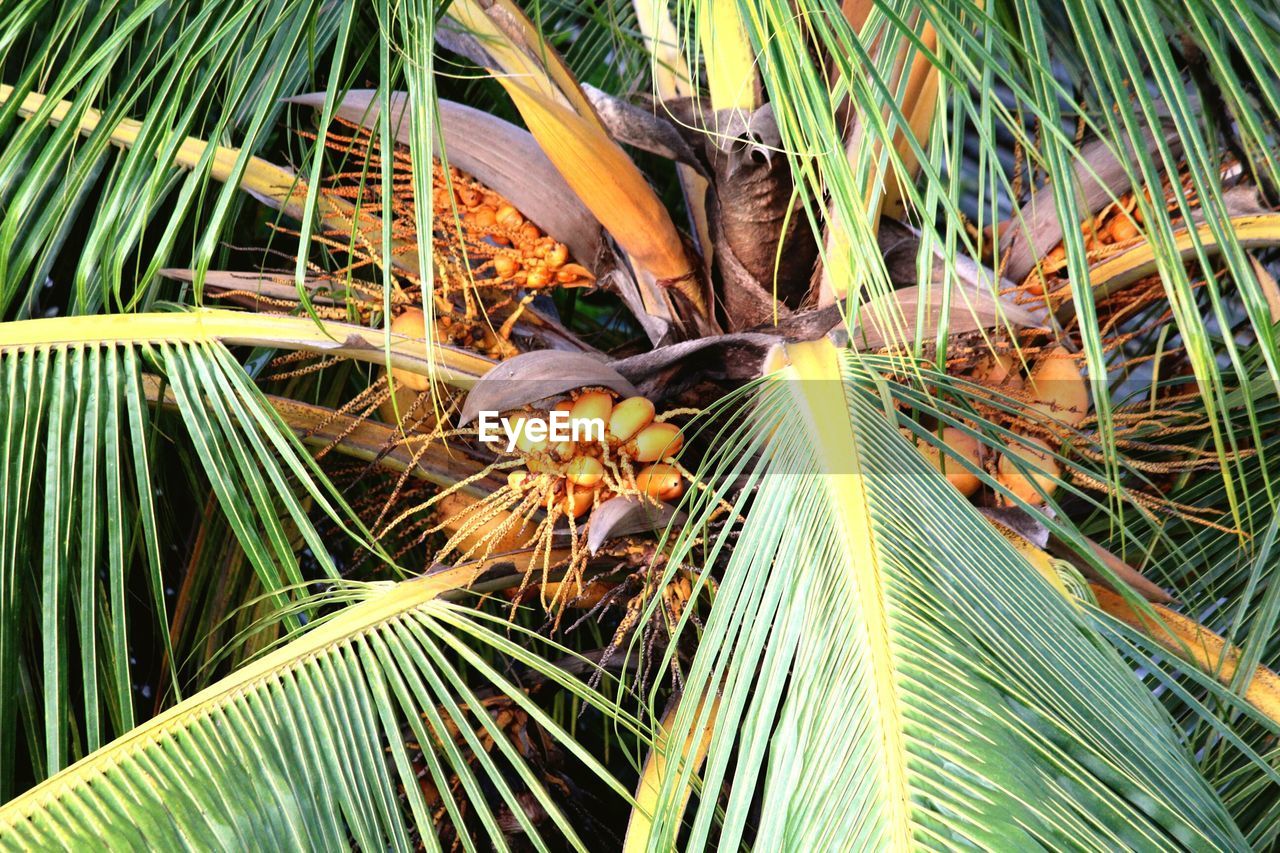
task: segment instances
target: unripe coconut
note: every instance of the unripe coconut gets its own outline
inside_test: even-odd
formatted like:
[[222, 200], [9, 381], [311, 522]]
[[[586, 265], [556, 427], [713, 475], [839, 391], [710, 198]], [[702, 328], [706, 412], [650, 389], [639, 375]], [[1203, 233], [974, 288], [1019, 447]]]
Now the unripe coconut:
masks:
[[648, 398], [637, 396], [623, 400], [613, 407], [608, 424], [608, 435], [618, 443], [625, 443], [652, 422], [655, 414], [655, 406]]
[[1089, 394], [1087, 385], [1077, 364], [1076, 358], [1064, 347], [1059, 346], [1042, 354], [1037, 360], [1030, 374], [1031, 391], [1035, 401], [1032, 408], [1050, 418], [1061, 422], [1073, 428], [1083, 421], [1089, 410]]
[[[421, 310], [410, 308], [393, 319], [390, 328], [391, 333], [402, 335], [419, 340], [425, 340], [425, 316]], [[425, 391], [430, 385], [428, 377], [407, 371], [393, 368], [391, 374], [396, 384], [406, 387], [416, 392]]]
[[[941, 438], [946, 447], [945, 474], [947, 481], [962, 494], [967, 497], [975, 493], [982, 483], [977, 476], [965, 468], [959, 460], [963, 459], [976, 467], [980, 467], [982, 446], [978, 440], [958, 428], [947, 427], [943, 430]], [[935, 446], [927, 442], [920, 442], [916, 448], [940, 473], [944, 468], [943, 453]], [[913, 438], [912, 433], [903, 427], [902, 432], [909, 439]]]
[[588, 489], [593, 488], [600, 482], [604, 474], [604, 467], [598, 459], [590, 456], [580, 456], [573, 459], [568, 465], [565, 472], [567, 479], [579, 487]]
[[[1056, 478], [1061, 474], [1061, 468], [1048, 445], [1038, 438], [1029, 438], [1026, 443], [1008, 447], [999, 460], [997, 481], [1020, 499], [1029, 504], [1039, 504], [1044, 502], [1044, 495], [1051, 494], [1056, 485]], [[1014, 458], [1021, 460], [1029, 471], [1025, 474], [1019, 471]]]
[[639, 491], [654, 500], [669, 501], [678, 498], [683, 492], [684, 485], [683, 480], [678, 470], [672, 465], [659, 463], [646, 467], [636, 475], [636, 485]]
[[654, 462], [678, 452], [683, 445], [683, 437], [678, 427], [669, 423], [655, 423], [640, 431], [631, 444], [634, 449], [632, 456], [638, 462]]

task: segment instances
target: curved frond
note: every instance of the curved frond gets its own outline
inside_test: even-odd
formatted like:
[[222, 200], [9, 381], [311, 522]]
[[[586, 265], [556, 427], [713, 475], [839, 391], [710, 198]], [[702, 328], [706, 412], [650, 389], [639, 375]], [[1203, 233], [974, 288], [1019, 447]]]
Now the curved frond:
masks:
[[[710, 725], [714, 732], [702, 784], [709, 791], [731, 781], [717, 843], [736, 847], [750, 814], [758, 810], [755, 845], [894, 847], [971, 844], [990, 849], [1018, 849], [1033, 845], [1162, 849], [1173, 843], [1229, 849], [1243, 845], [1237, 828], [1179, 740], [1165, 713], [1078, 611], [902, 441], [870, 374], [852, 354], [823, 341], [786, 347], [778, 371], [761, 382], [704, 472], [714, 484], [745, 476], [751, 520], [740, 528], [686, 681], [686, 696], [720, 688], [719, 706], [684, 702], [669, 735], [678, 742]], [[710, 838], [715, 810], [705, 802], [694, 817], [691, 840], [696, 847]], [[672, 816], [659, 814], [650, 849], [664, 849], [681, 829]], [[691, 520], [705, 522], [718, 505], [713, 495], [691, 498]], [[701, 526], [695, 522], [676, 542], [676, 555], [688, 558]], [[668, 793], [687, 783], [689, 769], [664, 781]], [[726, 545], [727, 529], [706, 545], [713, 555]]]
[[[326, 517], [355, 541], [368, 540], [362, 524], [231, 355], [200, 323], [200, 315], [169, 314], [135, 318], [75, 318], [6, 324], [0, 334], [0, 439], [5, 450], [0, 475], [0, 598], [0, 760], [4, 779], [13, 779], [24, 729], [31, 733], [24, 756], [38, 780], [135, 724], [135, 682], [129, 664], [142, 637], [155, 636], [170, 662], [165, 567], [169, 547], [162, 531], [172, 523], [162, 494], [176, 471], [165, 469], [157, 453], [176, 424], [184, 426], [193, 462], [199, 466], [262, 590], [285, 607], [306, 584], [298, 552], [308, 549], [324, 577], [340, 574], [312, 516]], [[160, 380], [173, 395], [179, 420], [159, 419], [150, 414], [146, 385]], [[152, 624], [136, 625], [135, 595], [143, 595]], [[145, 566], [145, 579], [130, 570]]]
[[[442, 598], [472, 583], [478, 569], [459, 567], [397, 584], [371, 584], [358, 593], [362, 600], [313, 627], [306, 634], [150, 720], [0, 809], [0, 832], [7, 842], [31, 847], [64, 846], [224, 847], [242, 849], [337, 849], [352, 841], [362, 849], [408, 849], [418, 840], [436, 850], [438, 821], [475, 826], [498, 847], [505, 847], [504, 832], [522, 832], [542, 850], [549, 829], [564, 837], [577, 849], [586, 849], [543, 780], [539, 778], [459, 667], [472, 666], [482, 678], [553, 735], [609, 790], [626, 800], [630, 797], [595, 756], [582, 749], [531, 699], [473, 649], [476, 643], [508, 652], [512, 644]], [[557, 677], [587, 703], [601, 706], [598, 695], [560, 673]], [[516, 658], [557, 674], [524, 650]], [[482, 784], [495, 786], [497, 807], [491, 806]], [[534, 810], [546, 816], [542, 826], [529, 816]]]
[[330, 321], [214, 309], [194, 309], [169, 313], [69, 317], [6, 323], [0, 331], [0, 348], [64, 344], [74, 342], [129, 345], [161, 342], [220, 341], [228, 345], [256, 346], [323, 353], [383, 365], [426, 376], [433, 370], [440, 380], [466, 389], [494, 366], [491, 360], [467, 351], [435, 344], [428, 354], [420, 342], [381, 330]]

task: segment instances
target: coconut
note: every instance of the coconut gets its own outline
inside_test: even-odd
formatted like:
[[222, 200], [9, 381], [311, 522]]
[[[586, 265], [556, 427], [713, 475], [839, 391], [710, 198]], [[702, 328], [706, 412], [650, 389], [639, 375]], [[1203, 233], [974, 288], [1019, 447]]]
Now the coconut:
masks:
[[673, 424], [665, 423], [650, 424], [638, 433], [628, 448], [636, 461], [644, 463], [657, 461], [677, 453], [683, 445], [681, 430]]
[[567, 513], [576, 518], [580, 517], [592, 508], [594, 502], [595, 490], [588, 488], [575, 488], [570, 485], [569, 490], [561, 500], [561, 508]]
[[1064, 347], [1058, 346], [1042, 354], [1037, 360], [1030, 374], [1031, 391], [1034, 401], [1031, 408], [1072, 428], [1079, 425], [1089, 412], [1089, 394], [1087, 384], [1077, 364], [1076, 358]]
[[[420, 391], [406, 385], [400, 377], [406, 375], [416, 379], [426, 379], [397, 370], [394, 382], [394, 393], [378, 407], [379, 417], [386, 423], [393, 425], [408, 426], [405, 422], [406, 415], [414, 406]], [[429, 402], [418, 406], [409, 420], [417, 431], [429, 432], [439, 424], [433, 407]], [[382, 368], [379, 375], [386, 376], [386, 371]]]
[[650, 424], [655, 416], [655, 406], [648, 398], [636, 396], [623, 400], [613, 407], [608, 424], [608, 433], [610, 438], [617, 443], [625, 443]]
[[[977, 476], [965, 468], [959, 460], [963, 459], [976, 467], [980, 467], [983, 447], [977, 439], [957, 428], [947, 427], [942, 432], [941, 438], [946, 447], [945, 453], [926, 441], [916, 445], [917, 449], [935, 468], [944, 473], [949, 483], [963, 495], [967, 497], [975, 493], [982, 484]], [[912, 433], [903, 427], [902, 432], [909, 439], [913, 438]]]
[[[419, 340], [425, 340], [426, 336], [425, 327], [425, 315], [419, 309], [409, 308], [392, 320], [390, 328], [392, 333]], [[400, 369], [392, 369], [391, 374], [395, 383], [417, 392], [425, 391], [430, 385], [428, 377]]]
[[[613, 407], [612, 395], [606, 391], [589, 391], [578, 396], [570, 412], [570, 418], [573, 423], [584, 421], [599, 421], [603, 424], [608, 424]], [[582, 429], [586, 429], [585, 425]]]
[[1019, 368], [1021, 363], [1017, 353], [993, 353], [986, 356], [979, 364], [974, 373], [975, 379], [986, 384], [997, 386], [1009, 390], [1017, 390], [1023, 386], [1023, 379]]
[[[1050, 447], [1043, 441], [1037, 438], [1029, 438], [1026, 443], [1009, 447], [999, 460], [997, 481], [1021, 500], [1029, 504], [1039, 504], [1044, 502], [1044, 496], [1052, 493], [1062, 469], [1053, 455]], [[1021, 460], [1029, 473], [1020, 472], [1016, 460]]]
[[566, 469], [566, 477], [578, 487], [590, 489], [596, 486], [604, 476], [604, 467], [598, 459], [590, 456], [578, 456], [569, 463]]
[[673, 465], [659, 463], [647, 466], [636, 475], [636, 486], [642, 493], [655, 500], [668, 501], [678, 498], [683, 493], [684, 483], [679, 471]]

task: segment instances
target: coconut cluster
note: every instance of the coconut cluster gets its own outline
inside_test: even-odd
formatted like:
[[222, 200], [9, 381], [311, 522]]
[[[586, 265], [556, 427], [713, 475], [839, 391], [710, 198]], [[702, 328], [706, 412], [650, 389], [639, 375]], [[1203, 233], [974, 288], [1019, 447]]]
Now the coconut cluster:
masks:
[[598, 504], [616, 495], [639, 495], [653, 501], [671, 501], [680, 497], [684, 488], [683, 475], [672, 459], [684, 444], [680, 428], [658, 418], [653, 402], [641, 395], [620, 399], [609, 390], [584, 390], [554, 404], [551, 411], [568, 412], [570, 426], [579, 425], [579, 435], [588, 435], [589, 425], [597, 421], [605, 425], [604, 440], [553, 441], [525, 428], [525, 423], [541, 414], [526, 412], [507, 416], [517, 431], [515, 447], [525, 466], [508, 474], [508, 486], [522, 493], [535, 489], [546, 496], [546, 506], [556, 506], [565, 514], [578, 519]]
[[[424, 298], [435, 301], [435, 340], [498, 358], [513, 356], [518, 350], [509, 340], [515, 322], [535, 293], [551, 288], [593, 286], [596, 277], [574, 259], [568, 245], [543, 232], [505, 197], [462, 170], [432, 159], [432, 277], [429, 285], [415, 265], [394, 261], [388, 266], [382, 250], [368, 239], [352, 239], [352, 234], [374, 234], [389, 226], [396, 256], [420, 243], [418, 207], [414, 197], [414, 166], [409, 150], [400, 144], [384, 151], [375, 132], [339, 119], [339, 126], [325, 136], [325, 145], [341, 154], [351, 168], [327, 175], [319, 192], [340, 211], [353, 209], [352, 215], [327, 214], [312, 238], [340, 262], [315, 277], [360, 294], [365, 315], [389, 298], [392, 305], [420, 304]], [[320, 307], [343, 319], [348, 308]], [[421, 313], [406, 312], [411, 321], [421, 327]], [[390, 293], [384, 293], [383, 281], [390, 281]], [[378, 270], [383, 274], [371, 279], [369, 270]]]
[[[1011, 396], [1025, 399], [1036, 420], [1031, 422], [1048, 437], [1028, 436], [996, 453], [967, 431], [954, 427], [943, 428], [940, 437], [943, 450], [931, 444], [920, 444], [917, 449], [966, 497], [973, 496], [981, 488], [981, 479], [962, 463], [994, 473], [997, 482], [1020, 500], [1033, 505], [1042, 503], [1055, 487], [1062, 470], [1055, 453], [1065, 439], [1089, 414], [1089, 393], [1076, 356], [1059, 346], [1041, 352], [1025, 378], [1016, 354], [990, 355], [974, 372], [973, 379]], [[904, 434], [911, 438], [910, 430], [903, 429]]]
[[[505, 198], [457, 166], [445, 167], [438, 158], [432, 158], [432, 206], [436, 225], [432, 236], [438, 254], [464, 259], [480, 286], [488, 285], [486, 270], [503, 285], [539, 289], [550, 285], [583, 286], [595, 283], [590, 271], [572, 261], [568, 247], [542, 231]], [[323, 194], [360, 202], [363, 209], [391, 217], [395, 237], [411, 242], [417, 233], [413, 193], [413, 163], [407, 147], [395, 145], [389, 153], [383, 150], [374, 132], [340, 119], [338, 124], [347, 127], [351, 133], [329, 132], [325, 144], [351, 158], [353, 168], [330, 176]], [[391, 183], [391, 211], [382, 211], [382, 185], [389, 171]]]
[[[1090, 264], [1128, 248], [1143, 236], [1144, 218], [1135, 193], [1129, 192], [1080, 223], [1083, 245]], [[1044, 291], [1043, 274], [1051, 275], [1058, 274], [1067, 266], [1065, 243], [1059, 243], [1046, 254], [1041, 262], [1042, 271], [1031, 271], [1021, 288], [1024, 292], [1032, 296], [1041, 296]]]
[[[589, 285], [594, 282], [594, 276], [579, 264], [571, 263], [568, 247], [543, 233], [514, 207], [497, 194], [474, 181], [454, 184], [454, 203], [462, 212], [463, 225], [472, 239], [480, 238], [492, 245], [489, 267], [498, 281], [504, 284], [538, 290], [556, 284], [569, 287]], [[448, 190], [438, 185], [434, 190], [438, 217], [451, 216], [453, 205], [445, 198], [439, 198]]]

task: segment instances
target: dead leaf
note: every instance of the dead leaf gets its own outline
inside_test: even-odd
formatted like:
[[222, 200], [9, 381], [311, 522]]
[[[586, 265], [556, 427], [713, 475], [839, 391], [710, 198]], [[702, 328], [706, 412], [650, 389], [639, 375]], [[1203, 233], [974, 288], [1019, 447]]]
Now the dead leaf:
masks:
[[632, 497], [617, 496], [602, 503], [592, 510], [587, 533], [587, 548], [593, 555], [609, 539], [632, 534], [647, 533], [663, 530], [673, 521], [680, 524], [686, 516], [666, 503], [658, 505]]
[[583, 353], [543, 350], [518, 355], [497, 365], [477, 381], [465, 400], [459, 419], [459, 427], [474, 422], [480, 412], [507, 412], [519, 409], [528, 404], [558, 396], [583, 387], [605, 387], [625, 397], [634, 396], [638, 393], [632, 384], [604, 361]]

